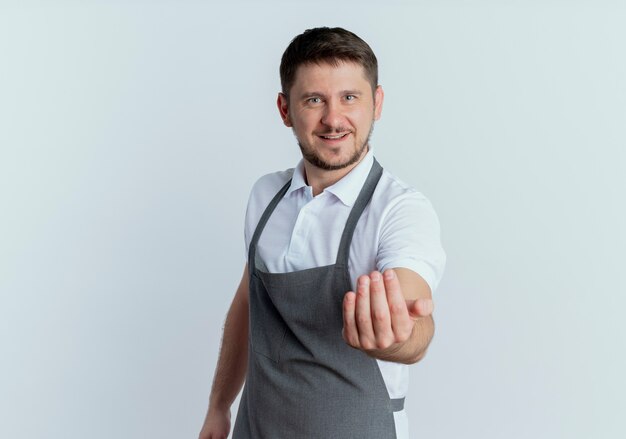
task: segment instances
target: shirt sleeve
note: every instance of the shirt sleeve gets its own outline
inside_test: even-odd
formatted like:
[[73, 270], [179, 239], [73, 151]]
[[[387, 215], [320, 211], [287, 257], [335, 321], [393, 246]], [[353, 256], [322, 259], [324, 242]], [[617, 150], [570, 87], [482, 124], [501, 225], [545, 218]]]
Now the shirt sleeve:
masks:
[[245, 258], [248, 258], [249, 247], [257, 225], [261, 217], [267, 206], [280, 189], [291, 177], [293, 173], [293, 167], [287, 170], [265, 175], [257, 180], [251, 189], [246, 209], [244, 228]]
[[390, 268], [406, 268], [418, 273], [428, 284], [434, 294], [442, 276], [446, 262], [446, 255], [441, 245], [439, 220], [429, 200], [418, 192], [410, 192], [399, 197], [387, 207], [381, 223], [380, 236], [376, 264], [379, 271], [383, 271]]
[[255, 182], [250, 192], [246, 209], [244, 225], [244, 233], [245, 253], [246, 261], [248, 257], [249, 247], [258, 222], [263, 211], [263, 204], [269, 195], [269, 192], [267, 188], [269, 176], [263, 176]]

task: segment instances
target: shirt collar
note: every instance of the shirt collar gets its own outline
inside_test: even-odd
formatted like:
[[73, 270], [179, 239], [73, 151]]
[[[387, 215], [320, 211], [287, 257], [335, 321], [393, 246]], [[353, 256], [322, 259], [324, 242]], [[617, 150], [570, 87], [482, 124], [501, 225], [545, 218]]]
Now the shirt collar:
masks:
[[[352, 169], [348, 174], [331, 186], [328, 187], [324, 190], [333, 194], [346, 206], [352, 206], [356, 200], [373, 164], [374, 158], [371, 145], [366, 155], [357, 166]], [[304, 173], [304, 164], [302, 159], [294, 170], [290, 187], [285, 195], [289, 195], [293, 192], [304, 187], [308, 187]]]
[[286, 194], [287, 197], [293, 192], [297, 190], [302, 188], [306, 188], [307, 186], [306, 180], [304, 174], [304, 164], [302, 158], [295, 168], [292, 177], [290, 186]]

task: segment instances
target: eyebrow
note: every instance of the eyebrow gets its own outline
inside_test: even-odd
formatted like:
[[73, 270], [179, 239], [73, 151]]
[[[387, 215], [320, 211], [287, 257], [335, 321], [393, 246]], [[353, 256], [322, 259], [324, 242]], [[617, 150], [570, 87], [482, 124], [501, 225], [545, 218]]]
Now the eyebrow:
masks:
[[[313, 92], [307, 92], [303, 93], [300, 97], [300, 99], [305, 99], [313, 97], [325, 97], [325, 94], [321, 92], [311, 91]], [[361, 91], [355, 90], [343, 90], [339, 92], [339, 95], [355, 95], [359, 96], [363, 94]]]

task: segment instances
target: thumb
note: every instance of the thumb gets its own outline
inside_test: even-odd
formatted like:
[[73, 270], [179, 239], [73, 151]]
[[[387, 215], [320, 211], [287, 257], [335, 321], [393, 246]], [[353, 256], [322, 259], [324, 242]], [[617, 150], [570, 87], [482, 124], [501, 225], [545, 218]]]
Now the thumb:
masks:
[[421, 298], [416, 300], [406, 300], [407, 308], [410, 317], [415, 320], [419, 318], [428, 316], [432, 314], [434, 307], [432, 299]]

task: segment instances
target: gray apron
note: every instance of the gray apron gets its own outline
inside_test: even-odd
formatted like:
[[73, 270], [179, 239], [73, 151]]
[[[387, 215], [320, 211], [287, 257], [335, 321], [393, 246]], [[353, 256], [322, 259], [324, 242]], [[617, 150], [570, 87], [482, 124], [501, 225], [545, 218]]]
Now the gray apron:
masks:
[[249, 358], [246, 383], [242, 395], [233, 433], [233, 439], [298, 439], [302, 438], [339, 439], [386, 439], [396, 438], [393, 412], [403, 410], [404, 399], [390, 399], [376, 360], [347, 345], [342, 337], [343, 318], [342, 304], [345, 293], [352, 289], [348, 265], [350, 243], [358, 220], [369, 202], [382, 173], [382, 167], [376, 160], [347, 220], [340, 243], [336, 264], [286, 273], [266, 273], [256, 267], [256, 249], [259, 238], [270, 216], [290, 186], [290, 181], [277, 193], [262, 215], [249, 246], [249, 294], [250, 314]]

